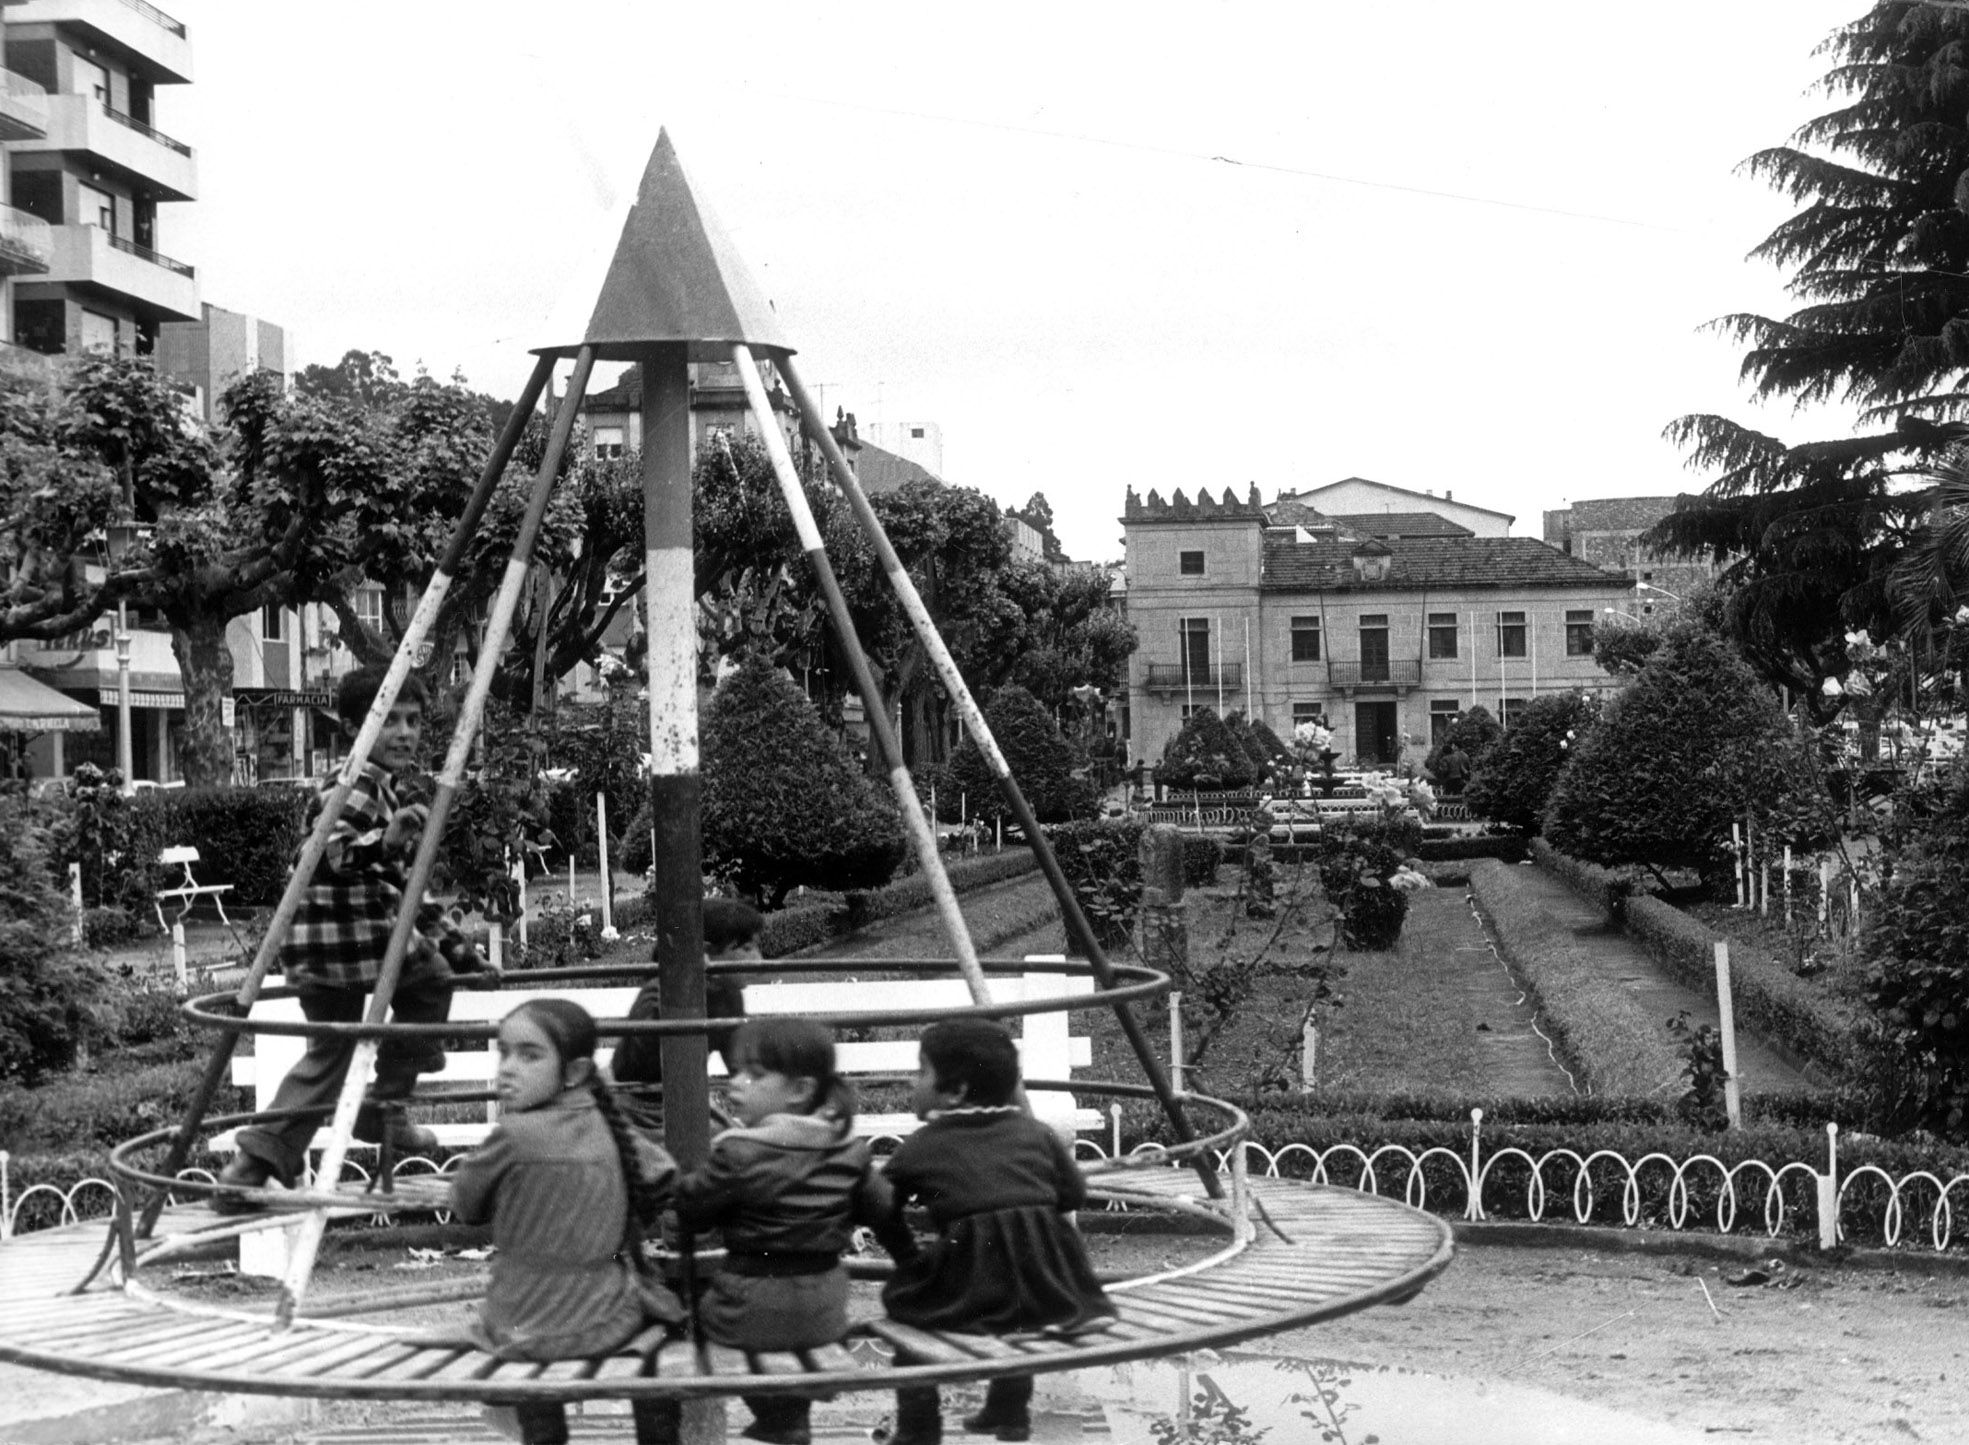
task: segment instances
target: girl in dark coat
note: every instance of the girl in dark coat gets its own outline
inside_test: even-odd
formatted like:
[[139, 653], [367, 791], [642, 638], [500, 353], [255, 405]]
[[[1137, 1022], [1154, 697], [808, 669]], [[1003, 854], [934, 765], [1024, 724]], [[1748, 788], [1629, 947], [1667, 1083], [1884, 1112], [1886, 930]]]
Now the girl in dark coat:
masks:
[[[892, 1220], [888, 1188], [873, 1166], [866, 1143], [852, 1137], [853, 1096], [838, 1075], [832, 1034], [819, 1025], [797, 1017], [750, 1019], [733, 1036], [729, 1104], [740, 1124], [714, 1138], [707, 1163], [679, 1181], [676, 1204], [679, 1221], [687, 1230], [720, 1229], [727, 1254], [699, 1309], [700, 1324], [711, 1341], [756, 1352], [797, 1350], [837, 1343], [847, 1331], [848, 1274], [840, 1259], [858, 1223], [889, 1233]], [[810, 1400], [782, 1395], [743, 1396], [755, 1419], [740, 1433], [780, 1445], [808, 1445]]]
[[[933, 1025], [924, 1032], [912, 1106], [926, 1124], [899, 1147], [884, 1170], [894, 1195], [895, 1223], [882, 1239], [899, 1264], [882, 1297], [892, 1320], [924, 1328], [993, 1334], [1043, 1329], [1070, 1331], [1097, 1328], [1115, 1312], [1097, 1280], [1069, 1214], [1085, 1202], [1085, 1181], [1061, 1138], [1014, 1101], [1021, 1077], [1016, 1046], [1004, 1026], [989, 1020], [960, 1017]], [[965, 1429], [1016, 1442], [1029, 1438], [1030, 1375], [994, 1377], [982, 1412], [965, 1420]], [[935, 1445], [942, 1439], [939, 1392], [932, 1386], [899, 1389], [897, 1427], [888, 1445]], [[920, 1200], [940, 1232], [936, 1241], [920, 1251], [896, 1235], [906, 1203]]]
[[[598, 1035], [591, 1015], [570, 1000], [545, 999], [523, 1003], [506, 1016], [499, 1029], [497, 1085], [503, 1116], [484, 1144], [461, 1163], [453, 1188], [453, 1211], [463, 1223], [492, 1223], [496, 1247], [490, 1285], [474, 1337], [482, 1347], [511, 1360], [548, 1361], [608, 1354], [654, 1322], [677, 1324], [684, 1315], [678, 1300], [652, 1275], [641, 1250], [642, 1229], [657, 1220], [677, 1174], [670, 1157], [627, 1123], [593, 1058]], [[564, 1445], [568, 1438], [564, 1406], [548, 1401], [488, 1409], [496, 1428], [516, 1427], [525, 1445]], [[662, 1445], [666, 1427], [649, 1401], [635, 1401], [639, 1445]]]

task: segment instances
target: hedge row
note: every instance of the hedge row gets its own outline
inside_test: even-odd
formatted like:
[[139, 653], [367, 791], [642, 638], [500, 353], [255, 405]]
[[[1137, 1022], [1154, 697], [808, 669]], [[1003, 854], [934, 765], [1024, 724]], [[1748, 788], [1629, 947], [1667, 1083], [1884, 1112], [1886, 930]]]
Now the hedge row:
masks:
[[1513, 835], [1489, 835], [1437, 838], [1425, 837], [1415, 855], [1425, 862], [1442, 862], [1493, 859], [1512, 864], [1523, 862], [1527, 855], [1527, 844], [1524, 838]]
[[[1734, 1015], [1747, 1030], [1792, 1052], [1836, 1078], [1850, 1070], [1867, 1021], [1856, 1007], [1833, 997], [1770, 960], [1747, 950], [1732, 954], [1731, 969]], [[1652, 894], [1633, 894], [1629, 883], [1605, 869], [1562, 854], [1541, 839], [1533, 843], [1535, 860], [1580, 894], [1599, 905], [1679, 983], [1706, 998], [1715, 998], [1714, 947], [1719, 935], [1675, 907]]]
[[1471, 869], [1471, 888], [1479, 909], [1492, 928], [1504, 956], [1522, 973], [1571, 1072], [1587, 1092], [1599, 1094], [1650, 1094], [1677, 1090], [1682, 1079], [1682, 1065], [1661, 1034], [1660, 1028], [1619, 984], [1604, 977], [1572, 935], [1542, 907], [1511, 868], [1491, 860], [1480, 860]]
[[[826, 942], [873, 922], [931, 906], [933, 901], [927, 878], [919, 871], [877, 889], [843, 895], [809, 895], [797, 905], [766, 914], [760, 942], [763, 957], [785, 956]], [[1033, 871], [1037, 865], [1031, 852], [1023, 847], [996, 853], [946, 860], [946, 871], [954, 891], [960, 894]], [[649, 916], [649, 895], [645, 893], [622, 901], [612, 910], [617, 927], [628, 928], [645, 922]]]

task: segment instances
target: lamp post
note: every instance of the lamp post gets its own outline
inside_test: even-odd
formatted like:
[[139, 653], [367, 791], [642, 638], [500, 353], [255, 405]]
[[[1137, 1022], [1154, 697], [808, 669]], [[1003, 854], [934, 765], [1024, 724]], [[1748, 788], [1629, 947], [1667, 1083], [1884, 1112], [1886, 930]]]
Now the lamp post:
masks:
[[[119, 598], [113, 640], [117, 658], [118, 678], [118, 766], [122, 776], [121, 791], [126, 798], [134, 795], [134, 763], [130, 690], [130, 676], [132, 640], [128, 627], [127, 602]], [[107, 527], [107, 548], [112, 568], [121, 560], [136, 537], [137, 528], [127, 521]]]

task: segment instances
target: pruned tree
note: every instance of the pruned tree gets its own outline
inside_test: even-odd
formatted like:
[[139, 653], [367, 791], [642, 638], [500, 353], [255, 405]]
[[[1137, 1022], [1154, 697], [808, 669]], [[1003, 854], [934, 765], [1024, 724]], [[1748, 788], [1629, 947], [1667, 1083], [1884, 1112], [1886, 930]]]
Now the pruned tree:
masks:
[[1538, 834], [1552, 789], [1575, 751], [1597, 721], [1600, 708], [1597, 698], [1579, 690], [1538, 696], [1488, 750], [1468, 781], [1465, 797], [1475, 814], [1531, 834]]

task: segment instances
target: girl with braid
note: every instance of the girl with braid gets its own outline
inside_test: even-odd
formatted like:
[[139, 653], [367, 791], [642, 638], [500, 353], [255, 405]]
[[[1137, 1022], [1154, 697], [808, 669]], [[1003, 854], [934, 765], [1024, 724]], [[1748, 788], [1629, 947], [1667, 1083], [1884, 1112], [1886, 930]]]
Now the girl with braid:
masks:
[[[628, 1123], [595, 1059], [596, 1022], [580, 1005], [558, 998], [526, 1001], [504, 1017], [497, 1036], [500, 1121], [483, 1145], [464, 1160], [454, 1183], [452, 1211], [465, 1223], [491, 1223], [496, 1246], [489, 1290], [473, 1336], [482, 1347], [510, 1360], [549, 1361], [610, 1353], [653, 1323], [678, 1324], [685, 1312], [645, 1259], [640, 1242], [669, 1199], [677, 1174], [673, 1159]], [[487, 1409], [493, 1425], [531, 1445], [564, 1445], [569, 1438], [563, 1405], [546, 1401]], [[668, 1445], [671, 1423], [653, 1400], [634, 1401], [638, 1445]]]

